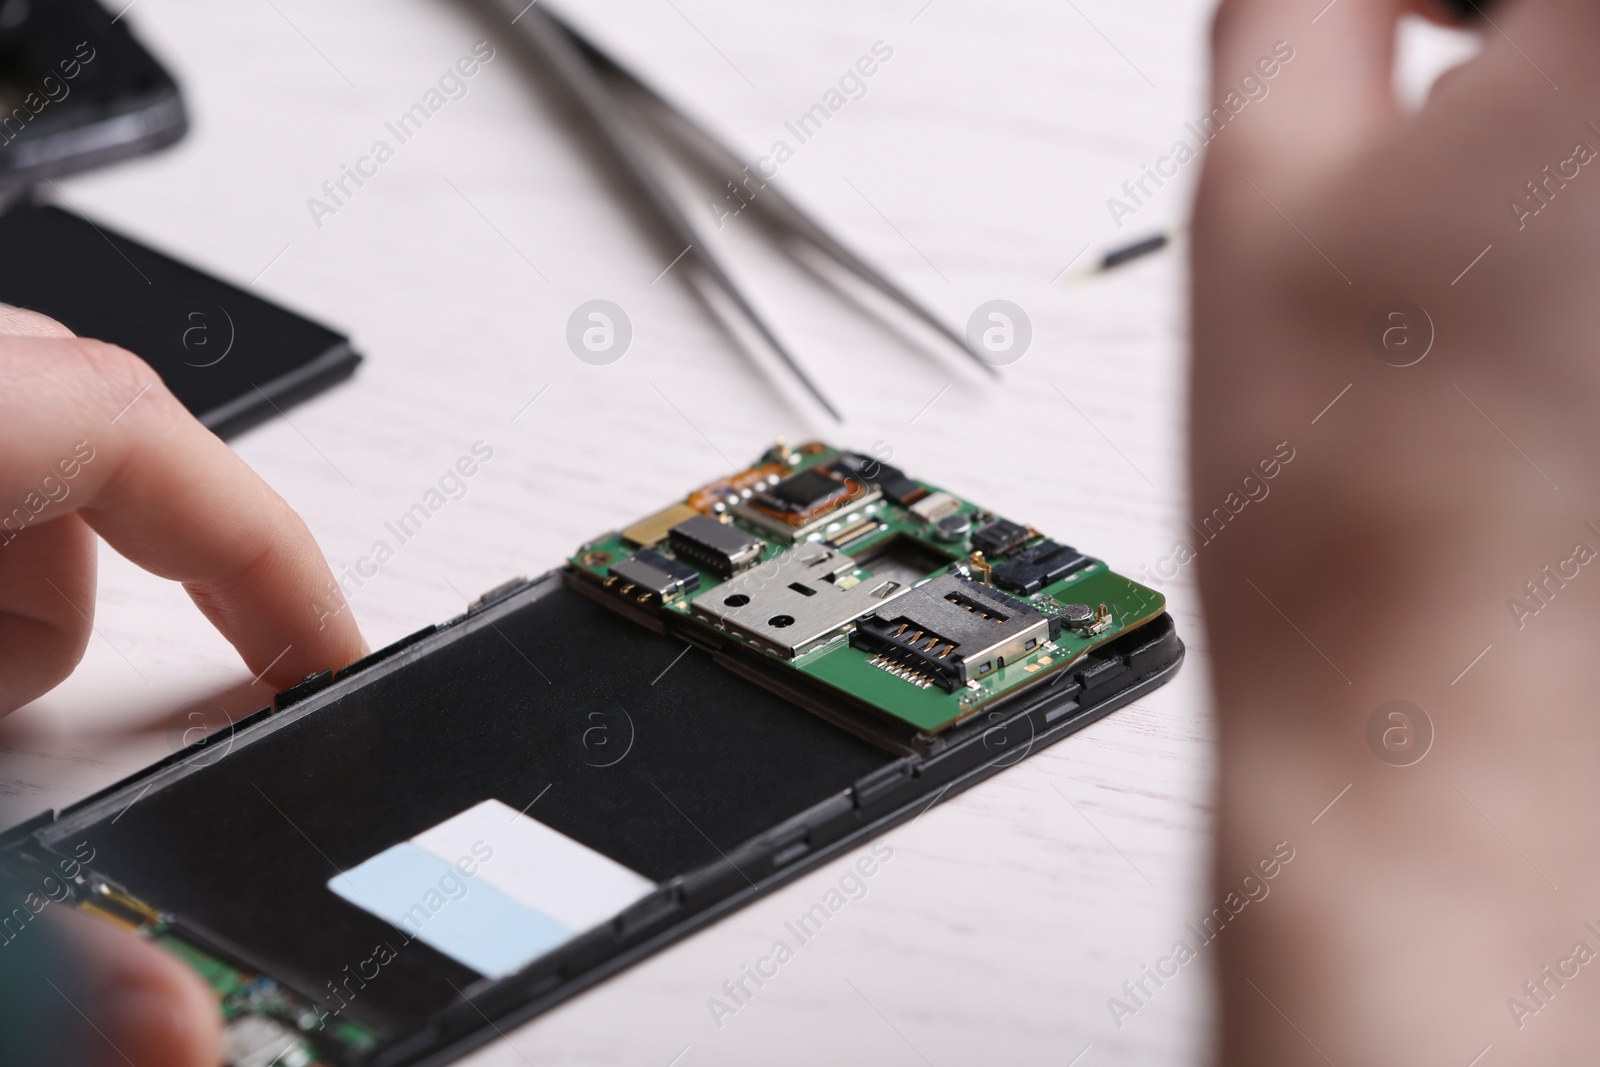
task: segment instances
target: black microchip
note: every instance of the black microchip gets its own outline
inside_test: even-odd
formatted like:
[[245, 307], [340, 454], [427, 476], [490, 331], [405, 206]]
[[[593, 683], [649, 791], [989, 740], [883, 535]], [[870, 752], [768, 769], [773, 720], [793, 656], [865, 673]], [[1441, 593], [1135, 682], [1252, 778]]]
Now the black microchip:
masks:
[[608, 569], [611, 575], [660, 601], [694, 591], [700, 586], [699, 572], [674, 560], [648, 549], [642, 549], [627, 559], [613, 565]]
[[792, 475], [779, 482], [775, 487], [760, 494], [759, 499], [766, 506], [778, 511], [799, 514], [811, 512], [837, 498], [849, 495], [849, 485], [816, 467]]
[[879, 484], [881, 490], [887, 498], [902, 506], [908, 506], [928, 495], [928, 490], [910, 479], [902, 476], [886, 479]]
[[974, 533], [971, 538], [971, 544], [974, 550], [983, 552], [986, 558], [992, 560], [1002, 556], [1023, 544], [1033, 535], [1029, 529], [1007, 519], [1000, 519]]
[[829, 469], [862, 482], [880, 484], [884, 481], [903, 478], [903, 472], [898, 468], [866, 455], [846, 452], [839, 455], [828, 465]]
[[1044, 540], [1016, 554], [1012, 559], [993, 567], [991, 577], [995, 586], [1028, 596], [1090, 565], [1095, 561], [1069, 546], [1065, 546], [1050, 540]]
[[704, 566], [723, 578], [730, 578], [737, 572], [759, 561], [764, 541], [734, 526], [702, 516], [696, 516], [672, 528], [669, 532], [669, 542], [676, 553]]
[[859, 481], [877, 485], [885, 497], [902, 506], [908, 506], [929, 493], [926, 489], [906, 476], [899, 468], [860, 453], [843, 453], [829, 464], [830, 469]]

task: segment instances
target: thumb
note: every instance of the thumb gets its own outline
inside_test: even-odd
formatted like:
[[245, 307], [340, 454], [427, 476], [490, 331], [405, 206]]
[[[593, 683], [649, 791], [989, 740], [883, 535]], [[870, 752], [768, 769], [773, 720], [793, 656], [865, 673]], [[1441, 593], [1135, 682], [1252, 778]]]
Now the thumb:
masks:
[[1214, 19], [1212, 35], [1211, 111], [1204, 121], [1210, 154], [1259, 180], [1317, 172], [1346, 158], [1398, 117], [1398, 108], [1393, 89], [1394, 44], [1399, 16], [1412, 6], [1407, 0], [1223, 0]]
[[[44, 1047], [60, 1048], [70, 1042], [86, 1064], [130, 1064], [134, 1067], [213, 1067], [221, 1061], [221, 1015], [216, 996], [180, 961], [155, 946], [106, 922], [57, 904], [42, 918], [44, 929], [32, 932], [56, 939], [54, 969], [60, 972], [54, 991], [43, 989], [43, 996], [59, 997], [70, 1010], [53, 1012], [63, 1022], [53, 1035], [44, 1036]], [[35, 1061], [77, 1064], [72, 1058]]]

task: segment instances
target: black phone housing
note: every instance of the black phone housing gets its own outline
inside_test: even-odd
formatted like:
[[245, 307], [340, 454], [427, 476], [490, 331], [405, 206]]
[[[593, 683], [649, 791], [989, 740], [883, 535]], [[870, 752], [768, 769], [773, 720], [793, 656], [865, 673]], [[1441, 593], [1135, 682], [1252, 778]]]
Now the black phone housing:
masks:
[[344, 335], [78, 215], [52, 206], [24, 205], [0, 216], [0, 302], [47, 314], [80, 335], [118, 344], [149, 362], [175, 396], [208, 428], [226, 439], [350, 376], [361, 360]]
[[419, 942], [412, 942], [344, 1011], [384, 1037], [365, 1065], [443, 1064], [719, 917], [1083, 727], [1163, 683], [1178, 669], [1184, 649], [1167, 614], [1089, 654], [1071, 670], [931, 739], [812, 712], [827, 711], [827, 694], [789, 691], [762, 674], [759, 655], [628, 619], [558, 571], [493, 590], [457, 619], [428, 627], [339, 672], [316, 675], [279, 695], [272, 707], [59, 814], [43, 816], [0, 839], [0, 860], [47, 862], [84, 840], [94, 849], [93, 873], [178, 919], [182, 935], [215, 953], [271, 975], [309, 998], [325, 1000], [324, 983], [395, 930], [327, 889], [329, 877], [486, 798], [500, 800], [657, 882], [657, 890], [609, 922], [497, 982], [484, 978]]
[[0, 4], [0, 198], [25, 189], [36, 183], [143, 154], [176, 141], [187, 131], [187, 117], [176, 81], [132, 34], [124, 17], [130, 4], [115, 14], [94, 0], [3, 0]]

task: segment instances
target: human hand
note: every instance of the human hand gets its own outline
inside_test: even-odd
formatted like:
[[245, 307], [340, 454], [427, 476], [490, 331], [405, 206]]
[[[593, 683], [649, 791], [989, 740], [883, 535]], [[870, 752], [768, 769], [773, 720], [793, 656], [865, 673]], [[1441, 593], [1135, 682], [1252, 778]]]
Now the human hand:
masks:
[[316, 610], [328, 600], [333, 578], [303, 521], [242, 460], [184, 409], [145, 362], [114, 346], [79, 338], [45, 316], [0, 306], [0, 473], [0, 643], [0, 715], [23, 705], [58, 684], [79, 661], [90, 636], [96, 572], [94, 534], [145, 570], [182, 583], [194, 602], [269, 686], [280, 690], [317, 671], [343, 666], [366, 651], [351, 614]]
[[[96, 533], [133, 562], [162, 577], [180, 581], [201, 611], [239, 651], [249, 670], [275, 689], [286, 688], [312, 672], [344, 666], [367, 651], [350, 612], [326, 610], [333, 578], [303, 521], [244, 462], [182, 408], [147, 364], [113, 346], [76, 337], [49, 318], [0, 305], [0, 560], [0, 715], [47, 693], [78, 664], [91, 633], [96, 575]], [[155, 1067], [214, 1067], [219, 1062], [220, 1021], [213, 996], [191, 972], [155, 948], [70, 911], [44, 924], [71, 956], [79, 996], [53, 1013], [89, 1034], [92, 1061]], [[21, 1049], [29, 1036], [12, 1031], [5, 1042]], [[11, 1024], [48, 1026], [44, 1013]]]
[[[1600, 419], [1590, 308], [1600, 281], [1600, 63], [1600, 6], [1581, 0], [1518, 0], [1491, 8], [1482, 55], [1444, 76], [1418, 114], [1396, 105], [1391, 72], [1399, 0], [1224, 1], [1214, 33], [1214, 90], [1219, 98], [1281, 40], [1295, 51], [1264, 97], [1231, 121], [1209, 148], [1193, 225], [1192, 506], [1209, 539], [1196, 548], [1219, 707], [1218, 898], [1282, 838], [1300, 857], [1220, 941], [1225, 1064], [1478, 1062], [1571, 1063], [1589, 1060], [1600, 978], [1575, 978], [1579, 941], [1594, 958], [1600, 790], [1591, 760], [1600, 743], [1594, 645], [1600, 630], [1600, 579], [1576, 577], [1599, 549]], [[1238, 507], [1280, 441], [1296, 452], [1258, 501]], [[1368, 725], [1389, 700], [1414, 702], [1408, 736]]]

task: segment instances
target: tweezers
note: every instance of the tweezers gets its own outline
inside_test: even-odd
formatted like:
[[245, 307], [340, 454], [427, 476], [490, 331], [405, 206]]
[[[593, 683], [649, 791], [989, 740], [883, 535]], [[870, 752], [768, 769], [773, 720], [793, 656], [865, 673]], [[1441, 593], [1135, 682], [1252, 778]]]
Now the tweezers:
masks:
[[[764, 182], [759, 194], [743, 204], [779, 233], [805, 242], [942, 336], [991, 377], [998, 373], [960, 334], [885, 275], [874, 269], [780, 192], [767, 177], [605, 51], [538, 2], [495, 0], [496, 6], [513, 16], [512, 25], [593, 123], [600, 143], [618, 165], [618, 173], [640, 197], [640, 206], [665, 235], [684, 246], [678, 257], [700, 272], [768, 346], [783, 366], [834, 420], [843, 421], [839, 411], [754, 307], [720, 260], [704, 243], [652, 157], [656, 149], [616, 90], [630, 91], [662, 111], [668, 120], [652, 130], [687, 154], [692, 161], [736, 184], [740, 176], [754, 174]], [[691, 286], [710, 312], [721, 317], [715, 301], [698, 286]]]

